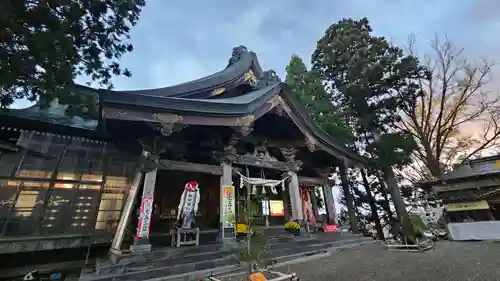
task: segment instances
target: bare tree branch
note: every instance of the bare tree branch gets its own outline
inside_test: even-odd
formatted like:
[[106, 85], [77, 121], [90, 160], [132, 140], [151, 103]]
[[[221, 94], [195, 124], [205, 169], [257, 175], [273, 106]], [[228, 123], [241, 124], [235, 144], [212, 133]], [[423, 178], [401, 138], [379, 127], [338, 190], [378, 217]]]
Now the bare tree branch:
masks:
[[[500, 95], [489, 88], [490, 76], [494, 64], [484, 59], [472, 62], [467, 60], [462, 49], [455, 46], [447, 37], [441, 38], [436, 36], [430, 45], [431, 51], [422, 60], [427, 66], [429, 73], [429, 78], [421, 78], [418, 82], [423, 93], [419, 98], [416, 108], [406, 109], [404, 113], [404, 118], [400, 127], [413, 135], [418, 145], [418, 149], [413, 156], [415, 161], [424, 165], [415, 165], [409, 168], [413, 174], [424, 177], [429, 174], [433, 177], [439, 177], [454, 164], [458, 161], [474, 157], [488, 150], [494, 149], [498, 144], [500, 133]], [[408, 51], [413, 55], [417, 56], [415, 49], [416, 39], [412, 34], [408, 41]]]

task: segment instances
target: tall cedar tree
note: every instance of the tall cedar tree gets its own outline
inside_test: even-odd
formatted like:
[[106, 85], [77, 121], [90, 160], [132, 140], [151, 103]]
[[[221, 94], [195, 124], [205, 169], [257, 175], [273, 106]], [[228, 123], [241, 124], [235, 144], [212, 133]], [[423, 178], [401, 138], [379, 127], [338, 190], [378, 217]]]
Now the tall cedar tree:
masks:
[[0, 33], [0, 107], [10, 106], [16, 99], [40, 100], [42, 106], [46, 106], [56, 98], [61, 104], [68, 105], [68, 114], [85, 117], [95, 111], [95, 104], [91, 104], [86, 96], [72, 93], [73, 80], [80, 75], [84, 75], [95, 81], [101, 86], [109, 88], [113, 86], [111, 80], [113, 75], [131, 76], [130, 71], [121, 68], [118, 62], [122, 55], [133, 50], [132, 45], [127, 42], [131, 28], [137, 23], [141, 10], [145, 4], [145, 0], [98, 0], [76, 1], [34, 0], [1, 0], [0, 5], [0, 25], [3, 29]]
[[[331, 136], [342, 143], [346, 146], [358, 152], [358, 147], [354, 144], [357, 142], [364, 142], [364, 139], [356, 138], [346, 115], [341, 112], [342, 108], [337, 107], [331, 97], [326, 91], [323, 85], [320, 74], [315, 71], [308, 71], [302, 59], [296, 55], [293, 55], [286, 69], [287, 73], [286, 80], [287, 84], [293, 89], [298, 98], [310, 111], [318, 125], [320, 127]], [[372, 187], [364, 181], [361, 183], [349, 184], [345, 182], [341, 182], [341, 186], [349, 216], [350, 224], [354, 227], [352, 232], [357, 232], [358, 223], [355, 200], [351, 188], [355, 190], [357, 184], [361, 184], [365, 186], [366, 194], [364, 198], [369, 203], [373, 220], [375, 224], [378, 236], [381, 240], [384, 238], [375, 198], [372, 194]], [[347, 173], [347, 169], [342, 169], [340, 173]], [[366, 173], [362, 169], [362, 173]]]
[[297, 97], [309, 110], [313, 118], [316, 122], [318, 126], [331, 136], [335, 136], [338, 139], [344, 140], [347, 147], [351, 148], [355, 139], [348, 125], [341, 114], [335, 109], [330, 99], [331, 97], [325, 90], [322, 82], [321, 75], [315, 71], [309, 71], [301, 58], [294, 54], [286, 68], [286, 82], [293, 90]]
[[[322, 84], [321, 77], [318, 72], [308, 70], [302, 59], [296, 55], [293, 55], [286, 69], [287, 74], [286, 79], [287, 84], [292, 88], [297, 97], [309, 110], [312, 118], [318, 126], [331, 136], [335, 136], [335, 138], [341, 140], [346, 144], [354, 144], [354, 137], [350, 129], [342, 117], [334, 107], [327, 92]], [[357, 221], [354, 200], [347, 184], [342, 184], [342, 188], [345, 195], [350, 222], [353, 227], [353, 232], [357, 233]]]
[[400, 48], [390, 45], [385, 38], [371, 35], [372, 30], [367, 19], [357, 21], [350, 19], [344, 19], [330, 26], [326, 31], [325, 36], [318, 41], [317, 48], [312, 57], [313, 69], [321, 74], [326, 81], [327, 90], [341, 105], [345, 113], [355, 121], [356, 134], [366, 139], [366, 146], [362, 149], [373, 159], [376, 166], [384, 172], [385, 179], [399, 218], [402, 223], [402, 233], [411, 244], [415, 241], [414, 229], [409, 221], [409, 217], [394, 174], [392, 166], [406, 164], [410, 161], [409, 156], [415, 147], [414, 141], [410, 135], [397, 129], [397, 124], [401, 121], [399, 115], [402, 109], [416, 104], [416, 100], [420, 92], [416, 79], [425, 74], [425, 69], [421, 67], [417, 58], [412, 56], [405, 56]]

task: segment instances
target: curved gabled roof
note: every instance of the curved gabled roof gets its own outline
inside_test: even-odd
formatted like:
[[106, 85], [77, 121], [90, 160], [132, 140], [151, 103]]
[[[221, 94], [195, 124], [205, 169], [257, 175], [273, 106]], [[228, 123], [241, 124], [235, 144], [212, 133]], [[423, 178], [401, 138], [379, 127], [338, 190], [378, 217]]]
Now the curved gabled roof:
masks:
[[[262, 71], [255, 53], [248, 51], [246, 47], [240, 46], [233, 49], [233, 53], [228, 65], [224, 70], [209, 76], [189, 82], [169, 87], [155, 89], [132, 91], [123, 91], [95, 90], [87, 87], [77, 86], [76, 91], [84, 93], [90, 91], [94, 94], [98, 94], [103, 119], [119, 119], [152, 122], [159, 122], [156, 116], [158, 113], [197, 118], [185, 119], [186, 124], [202, 124], [199, 117], [208, 116], [216, 117], [212, 123], [222, 122], [218, 126], [227, 126], [228, 119], [236, 117], [238, 119], [250, 117], [254, 121], [276, 106], [283, 107], [291, 119], [304, 134], [308, 138], [328, 153], [340, 158], [349, 159], [358, 163], [368, 163], [369, 159], [360, 156], [334, 140], [317, 126], [311, 118], [306, 108], [295, 98], [294, 94], [287, 84], [281, 82], [279, 78], [273, 70]], [[96, 120], [89, 121], [66, 117], [63, 107], [54, 103], [46, 110], [42, 112], [37, 106], [22, 110], [3, 111], [3, 115], [11, 115], [19, 119], [35, 119], [40, 122], [51, 123], [73, 128], [95, 130], [98, 124]]]
[[163, 97], [190, 98], [194, 98], [204, 93], [210, 94], [209, 93], [216, 89], [223, 88], [239, 80], [250, 70], [254, 72], [256, 76], [260, 76], [262, 72], [259, 62], [258, 62], [256, 54], [250, 51], [249, 52], [245, 46], [240, 46], [233, 48], [232, 56], [229, 60], [227, 67], [221, 71], [216, 73], [196, 80], [172, 86], [160, 88], [128, 91], [115, 91], [108, 94], [110, 95], [121, 96], [118, 94], [135, 94], [148, 96]]
[[[150, 122], [160, 122], [153, 116], [159, 113], [168, 114], [170, 119], [180, 115], [187, 124], [203, 124], [199, 117], [206, 116], [212, 116], [220, 118], [220, 125], [227, 124], [227, 118], [235, 117], [239, 118], [248, 117], [257, 119], [276, 106], [286, 107], [286, 111], [292, 120], [306, 136], [328, 153], [340, 158], [349, 159], [358, 163], [366, 163], [370, 161], [348, 149], [331, 138], [312, 121], [306, 108], [295, 98], [294, 94], [287, 84], [281, 82], [279, 78], [273, 70], [263, 72], [260, 68], [256, 55], [242, 46], [233, 49], [233, 54], [228, 66], [220, 72], [194, 81], [170, 87], [149, 90], [133, 91], [105, 91], [101, 93], [101, 104], [103, 108], [103, 118], [115, 119], [140, 120]], [[245, 77], [250, 70], [257, 80], [249, 85]], [[227, 93], [245, 84], [248, 86], [245, 90], [234, 94]], [[226, 94], [218, 93], [216, 99], [212, 93], [215, 89], [222, 89]], [[219, 121], [212, 121], [213, 125]]]
[[[68, 116], [66, 113], [67, 105], [60, 104], [57, 100], [53, 100], [47, 107], [41, 107], [40, 101], [26, 108], [18, 109], [0, 109], [0, 115], [6, 116], [1, 118], [8, 118], [27, 119], [50, 124], [70, 127], [78, 129], [91, 130], [95, 130], [98, 125], [98, 119], [86, 119], [76, 116]], [[73, 92], [82, 95], [90, 95], [97, 103], [98, 97], [98, 90], [88, 87], [75, 84]]]

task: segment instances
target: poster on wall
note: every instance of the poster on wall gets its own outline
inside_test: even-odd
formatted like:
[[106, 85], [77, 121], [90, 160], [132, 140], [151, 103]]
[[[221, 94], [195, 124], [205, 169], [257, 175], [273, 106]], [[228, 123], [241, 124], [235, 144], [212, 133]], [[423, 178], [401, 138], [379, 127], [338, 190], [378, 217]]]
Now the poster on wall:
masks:
[[283, 201], [279, 200], [269, 200], [269, 204], [270, 214], [272, 216], [284, 216], [285, 212], [284, 211], [284, 205]]
[[152, 212], [153, 208], [153, 196], [149, 196], [147, 197], [143, 197], [141, 203], [139, 218], [137, 234], [136, 237], [139, 238], [148, 238], [149, 236], [150, 225]]
[[235, 187], [233, 186], [223, 186], [223, 203], [222, 210], [223, 224], [223, 228], [234, 228], [235, 222]]

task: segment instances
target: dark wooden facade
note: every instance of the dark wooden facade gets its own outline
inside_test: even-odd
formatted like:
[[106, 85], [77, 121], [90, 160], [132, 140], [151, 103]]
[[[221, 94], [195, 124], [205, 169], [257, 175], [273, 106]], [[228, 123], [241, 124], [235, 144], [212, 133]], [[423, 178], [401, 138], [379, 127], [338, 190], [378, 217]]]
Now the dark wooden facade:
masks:
[[[296, 99], [286, 84], [281, 82], [273, 71], [262, 71], [255, 54], [241, 46], [235, 48], [226, 68], [220, 72], [194, 81], [171, 87], [136, 91], [108, 91], [76, 86], [74, 90], [81, 94], [94, 95], [99, 105], [99, 119], [93, 120], [66, 117], [62, 106], [54, 103], [47, 109], [41, 109], [36, 105], [28, 109], [3, 111], [0, 150], [0, 253], [84, 246], [95, 242], [110, 242], [119, 221], [132, 179], [137, 172], [145, 173], [153, 169], [199, 173], [218, 178], [222, 176], [224, 163], [241, 172], [248, 171], [251, 177], [281, 178], [283, 174], [292, 173], [302, 184], [311, 185], [325, 183], [333, 168], [340, 165], [364, 164], [366, 160], [337, 143], [314, 125], [305, 109]], [[208, 180], [217, 189], [223, 184]], [[146, 150], [151, 157], [145, 158], [140, 156]], [[207, 194], [206, 198], [213, 198], [215, 194]], [[330, 213], [334, 203], [330, 198]]]
[[428, 181], [422, 184], [425, 189], [432, 190], [445, 205], [445, 210], [448, 209], [448, 217], [451, 222], [458, 222], [470, 220], [482, 221], [489, 220], [500, 220], [500, 156], [494, 156], [472, 160], [458, 167], [453, 171], [444, 175], [441, 180]]

